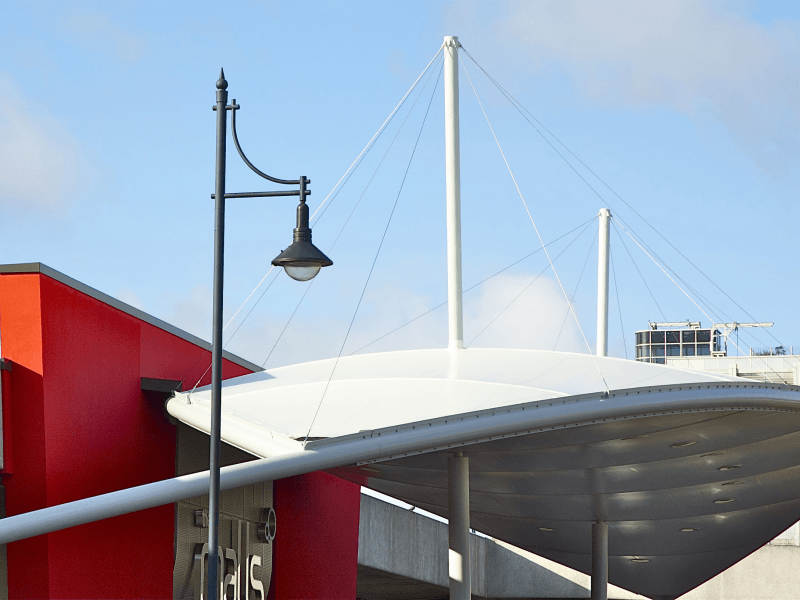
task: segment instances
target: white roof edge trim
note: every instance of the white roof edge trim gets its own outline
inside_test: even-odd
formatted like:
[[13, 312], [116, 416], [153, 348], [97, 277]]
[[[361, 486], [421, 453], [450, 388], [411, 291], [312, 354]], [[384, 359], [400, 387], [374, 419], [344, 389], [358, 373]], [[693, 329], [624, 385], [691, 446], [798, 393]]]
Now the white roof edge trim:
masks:
[[[710, 382], [710, 383], [655, 386], [613, 391], [609, 394], [599, 392], [536, 401], [430, 419], [302, 443], [287, 436], [233, 415], [222, 413], [221, 440], [252, 454], [266, 458], [304, 450], [322, 450], [352, 441], [393, 437], [393, 434], [407, 433], [421, 440], [430, 437], [430, 442], [402, 455], [417, 454], [473, 444], [503, 437], [526, 435], [536, 432], [600, 422], [682, 412], [730, 410], [763, 410], [800, 412], [800, 387], [752, 382]], [[166, 403], [171, 415], [205, 433], [210, 432], [210, 410], [208, 405], [186, 403], [187, 393], [178, 393]], [[455, 429], [454, 437], [446, 436], [446, 441], [429, 436], [433, 429], [442, 426]], [[358, 464], [398, 458], [394, 455], [362, 460]]]
[[680, 413], [737, 410], [800, 412], [800, 387], [771, 384], [727, 382], [712, 383], [657, 386], [615, 391], [608, 393], [593, 393], [527, 403], [477, 411], [308, 442], [307, 450], [320, 450], [360, 439], [387, 438], [402, 434], [417, 433], [421, 435], [438, 427], [453, 428], [464, 432], [457, 436], [432, 439], [430, 448], [359, 462], [364, 464], [489, 441], [500, 438], [524, 435], [545, 431], [609, 421]]
[[[266, 458], [290, 453], [303, 451], [303, 444], [277, 432], [265, 428], [233, 415], [224, 415], [221, 424], [221, 439], [231, 445], [259, 457]], [[176, 392], [174, 396], [166, 402], [166, 409], [169, 414], [184, 423], [206, 434], [210, 434], [211, 411], [208, 405], [193, 403], [188, 402], [189, 392], [184, 393]]]

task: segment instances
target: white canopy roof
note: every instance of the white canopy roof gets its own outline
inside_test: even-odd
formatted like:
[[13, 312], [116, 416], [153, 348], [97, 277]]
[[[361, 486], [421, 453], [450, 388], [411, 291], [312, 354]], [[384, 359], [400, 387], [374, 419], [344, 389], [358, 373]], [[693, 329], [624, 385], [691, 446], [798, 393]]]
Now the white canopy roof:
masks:
[[[731, 377], [612, 358], [562, 352], [498, 349], [466, 349], [453, 352], [445, 349], [432, 349], [359, 355], [288, 366], [223, 381], [223, 414], [295, 439], [332, 437], [479, 410], [596, 392], [675, 384], [738, 380]], [[210, 386], [182, 395], [196, 413], [207, 418], [211, 400]]]
[[[447, 517], [447, 459], [456, 448], [469, 458], [471, 523], [477, 530], [587, 573], [591, 566], [591, 523], [601, 519], [609, 524], [609, 582], [650, 597], [677, 597], [742, 558], [800, 519], [800, 388], [624, 360], [566, 353], [520, 350], [472, 349], [464, 350], [422, 350], [357, 356], [284, 367], [223, 382], [222, 439], [263, 458], [300, 451], [339, 475]], [[210, 391], [206, 388], [175, 396], [166, 406], [172, 415], [188, 424], [208, 432], [210, 417]], [[305, 450], [299, 442], [309, 435]]]

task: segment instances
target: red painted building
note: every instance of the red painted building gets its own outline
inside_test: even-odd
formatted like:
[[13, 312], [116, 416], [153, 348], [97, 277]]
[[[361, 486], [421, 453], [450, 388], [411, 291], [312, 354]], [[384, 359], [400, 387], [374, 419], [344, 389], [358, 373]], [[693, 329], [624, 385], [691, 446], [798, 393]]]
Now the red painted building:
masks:
[[[5, 362], [2, 372], [2, 474], [5, 514], [9, 516], [176, 476], [176, 429], [163, 410], [163, 388], [173, 386], [192, 387], [210, 365], [210, 344], [38, 263], [0, 266], [0, 353]], [[7, 574], [7, 596], [13, 599], [172, 598], [177, 524], [175, 505], [168, 505], [8, 544], [0, 569]], [[313, 474], [274, 482], [274, 503], [279, 529], [272, 548], [273, 565], [268, 597], [278, 599], [355, 598], [356, 588], [360, 487], [326, 473]], [[223, 363], [223, 378], [238, 377], [259, 367], [228, 353]], [[200, 383], [209, 384], [210, 370]]]

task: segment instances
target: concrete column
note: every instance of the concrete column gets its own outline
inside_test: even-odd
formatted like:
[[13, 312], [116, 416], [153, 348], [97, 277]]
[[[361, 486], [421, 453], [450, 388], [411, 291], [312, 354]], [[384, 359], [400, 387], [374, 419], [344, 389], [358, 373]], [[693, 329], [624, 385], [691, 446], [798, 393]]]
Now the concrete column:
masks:
[[606, 522], [597, 522], [592, 525], [592, 561], [591, 584], [591, 600], [607, 600], [608, 576], [608, 527]]
[[449, 349], [463, 349], [462, 284], [461, 247], [460, 165], [459, 100], [458, 69], [458, 37], [448, 35], [444, 40], [444, 63], [446, 184], [447, 238]]
[[599, 237], [598, 260], [598, 282], [597, 305], [597, 330], [596, 355], [601, 356], [607, 356], [608, 334], [608, 309], [609, 287], [609, 258], [610, 238], [609, 234], [610, 214], [609, 209], [601, 208], [599, 215]]
[[469, 512], [469, 475], [468, 458], [459, 453], [448, 459], [449, 539], [449, 553], [448, 557], [449, 567], [450, 600], [471, 600], [470, 549]]

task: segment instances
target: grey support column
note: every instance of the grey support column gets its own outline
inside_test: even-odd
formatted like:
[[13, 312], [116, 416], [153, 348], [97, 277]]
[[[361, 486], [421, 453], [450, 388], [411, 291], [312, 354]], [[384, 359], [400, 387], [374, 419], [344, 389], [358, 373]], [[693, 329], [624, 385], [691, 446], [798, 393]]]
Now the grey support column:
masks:
[[449, 551], [448, 556], [449, 568], [450, 600], [471, 600], [470, 549], [469, 504], [469, 475], [468, 458], [457, 452], [454, 457], [448, 458], [449, 538]]
[[608, 527], [606, 522], [597, 522], [592, 525], [592, 561], [591, 584], [591, 600], [607, 600], [608, 576]]

